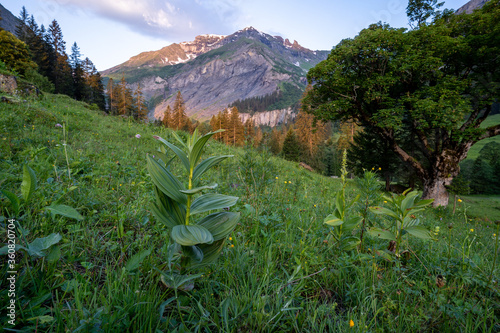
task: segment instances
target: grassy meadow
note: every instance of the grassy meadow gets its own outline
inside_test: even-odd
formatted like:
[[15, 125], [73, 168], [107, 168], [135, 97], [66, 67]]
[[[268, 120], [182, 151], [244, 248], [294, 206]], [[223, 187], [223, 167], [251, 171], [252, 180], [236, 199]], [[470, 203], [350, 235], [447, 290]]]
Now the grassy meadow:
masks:
[[[175, 142], [170, 130], [119, 117], [111, 117], [62, 95], [45, 94], [40, 98], [0, 104], [0, 189], [22, 197], [23, 164], [27, 164], [36, 174], [37, 186], [29, 200], [21, 199], [18, 215], [5, 194], [0, 196], [0, 231], [2, 243], [6, 242], [8, 219], [15, 218], [17, 243], [27, 247], [39, 238], [58, 233], [62, 238], [54, 244], [42, 243], [40, 255], [30, 255], [21, 250], [16, 252], [15, 325], [10, 324], [6, 308], [10, 301], [7, 256], [0, 255], [0, 326], [7, 332], [500, 332], [499, 238], [500, 198], [469, 196], [458, 199], [456, 210], [427, 208], [413, 217], [434, 234], [434, 240], [422, 240], [405, 234], [401, 246], [406, 255], [397, 258], [387, 249], [389, 241], [365, 235], [362, 246], [351, 251], [341, 251], [327, 225], [322, 222], [334, 210], [336, 193], [341, 187], [341, 180], [326, 177], [301, 169], [297, 164], [250, 149], [228, 147], [211, 139], [202, 158], [214, 155], [235, 155], [204, 174], [206, 183], [217, 183], [216, 192], [241, 198], [231, 211], [239, 211], [242, 217], [216, 262], [195, 272], [204, 274], [195, 280], [193, 290], [175, 292], [160, 281], [160, 271], [166, 270], [168, 238], [166, 229], [149, 210], [154, 197], [153, 186], [146, 167], [146, 154], [154, 154], [160, 144], [153, 135]], [[74, 208], [84, 219], [70, 218], [44, 208], [57, 203]], [[352, 201], [362, 190], [350, 179], [346, 188], [347, 201]], [[385, 217], [368, 212], [367, 223], [384, 223]], [[366, 201], [361, 200], [349, 209], [353, 215], [367, 207]], [[180, 161], [175, 159], [171, 167], [174, 174], [183, 175]], [[375, 196], [367, 206], [385, 205], [381, 196]]]

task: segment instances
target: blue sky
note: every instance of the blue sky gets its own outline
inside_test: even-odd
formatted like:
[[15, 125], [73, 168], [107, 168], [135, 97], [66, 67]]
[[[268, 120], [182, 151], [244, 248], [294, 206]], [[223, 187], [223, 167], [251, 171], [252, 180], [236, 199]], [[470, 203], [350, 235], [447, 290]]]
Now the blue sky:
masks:
[[[344, 38], [352, 38], [362, 29], [373, 23], [380, 21], [388, 23], [395, 27], [407, 27], [406, 9], [407, 0], [253, 0], [55, 0], [0, 0], [1, 4], [18, 17], [23, 4], [29, 13], [33, 15], [39, 25], [43, 24], [47, 27], [54, 18], [60, 25], [67, 44], [68, 54], [72, 44], [76, 41], [83, 55], [89, 57], [100, 71], [121, 63], [141, 52], [159, 49], [172, 43], [194, 40], [195, 36], [202, 34], [216, 34], [227, 35], [249, 26], [272, 35], [279, 35], [292, 41], [297, 40], [302, 46], [316, 50], [329, 50]], [[458, 9], [468, 0], [447, 0], [444, 8]]]

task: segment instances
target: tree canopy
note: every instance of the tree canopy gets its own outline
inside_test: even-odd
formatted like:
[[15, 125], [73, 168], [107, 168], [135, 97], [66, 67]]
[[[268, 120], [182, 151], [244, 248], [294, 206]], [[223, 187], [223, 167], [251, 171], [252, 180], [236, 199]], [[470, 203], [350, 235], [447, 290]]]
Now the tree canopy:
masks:
[[[411, 167], [422, 181], [424, 189], [423, 198], [435, 198], [434, 206], [448, 204], [446, 187], [459, 172], [459, 162], [465, 159], [471, 146], [479, 140], [500, 134], [500, 124], [484, 129], [479, 127], [490, 113], [493, 103], [499, 94], [500, 5], [498, 0], [492, 0], [481, 9], [473, 13], [440, 17], [430, 24], [423, 24], [417, 29], [411, 30], [391, 28], [387, 25], [375, 24], [364, 30], [353, 39], [345, 39], [333, 49], [328, 58], [309, 71], [308, 80], [312, 87], [303, 99], [303, 109], [324, 120], [342, 120], [353, 119], [361, 125], [368, 127], [388, 143], [401, 160]], [[403, 150], [399, 133], [409, 131], [415, 135], [418, 149], [415, 153]]]

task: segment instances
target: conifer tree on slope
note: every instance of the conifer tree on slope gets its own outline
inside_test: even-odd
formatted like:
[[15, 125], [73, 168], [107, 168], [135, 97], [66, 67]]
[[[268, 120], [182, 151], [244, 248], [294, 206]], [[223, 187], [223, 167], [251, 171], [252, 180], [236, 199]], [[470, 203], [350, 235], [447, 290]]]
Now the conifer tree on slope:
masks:
[[185, 106], [182, 95], [180, 91], [178, 91], [174, 102], [173, 111], [173, 115], [172, 120], [173, 124], [172, 128], [173, 128], [177, 130], [182, 130], [188, 120], [188, 118], [186, 115], [185, 110]]
[[170, 105], [167, 105], [167, 108], [165, 109], [163, 117], [162, 122], [165, 127], [170, 128], [172, 127], [172, 111]]

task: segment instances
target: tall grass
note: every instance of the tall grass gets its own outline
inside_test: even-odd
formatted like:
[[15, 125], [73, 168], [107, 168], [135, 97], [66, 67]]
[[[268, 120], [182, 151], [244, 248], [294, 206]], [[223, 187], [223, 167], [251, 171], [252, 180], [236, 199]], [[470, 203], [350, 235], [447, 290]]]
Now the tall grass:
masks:
[[[46, 94], [40, 99], [0, 105], [0, 188], [18, 193], [23, 162], [35, 170], [39, 185], [30, 204], [22, 207], [22, 216], [16, 217], [28, 243], [51, 233], [60, 233], [64, 239], [53, 248], [62, 255], [56, 261], [50, 255], [36, 260], [18, 252], [17, 307], [16, 326], [9, 325], [4, 312], [8, 299], [6, 292], [7, 259], [1, 255], [0, 327], [23, 331], [138, 332], [394, 332], [500, 332], [500, 271], [495, 267], [492, 274], [495, 238], [493, 218], [479, 219], [470, 214], [476, 205], [472, 200], [459, 205], [455, 214], [449, 209], [428, 209], [420, 214], [421, 223], [432, 230], [440, 226], [436, 241], [404, 240], [400, 246], [410, 254], [400, 266], [386, 258], [388, 242], [364, 235], [364, 251], [343, 252], [336, 248], [323, 219], [333, 211], [335, 194], [340, 188], [339, 181], [302, 170], [295, 164], [256, 151], [229, 147], [210, 140], [205, 156], [230, 154], [236, 156], [204, 175], [204, 183], [218, 183], [220, 193], [241, 197], [238, 204], [230, 210], [241, 212], [242, 217], [216, 264], [204, 268], [192, 291], [179, 291], [179, 309], [172, 300], [175, 292], [161, 283], [158, 271], [167, 266], [168, 231], [150, 215], [149, 206], [153, 199], [153, 188], [146, 169], [146, 153], [154, 154], [159, 145], [152, 135], [173, 139], [169, 130], [122, 118], [106, 116], [64, 96]], [[50, 214], [41, 209], [63, 195], [65, 204], [77, 209], [85, 218], [81, 222]], [[12, 211], [8, 200], [1, 198], [1, 232], [4, 236], [6, 221]], [[135, 270], [126, 270], [134, 255], [145, 250], [152, 251]], [[348, 182], [346, 197], [353, 199], [360, 190]], [[181, 172], [182, 165], [172, 164], [173, 172]], [[368, 214], [373, 224], [383, 217]], [[63, 134], [57, 123], [64, 124], [67, 135]]]

